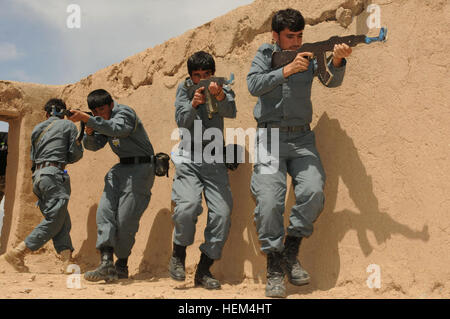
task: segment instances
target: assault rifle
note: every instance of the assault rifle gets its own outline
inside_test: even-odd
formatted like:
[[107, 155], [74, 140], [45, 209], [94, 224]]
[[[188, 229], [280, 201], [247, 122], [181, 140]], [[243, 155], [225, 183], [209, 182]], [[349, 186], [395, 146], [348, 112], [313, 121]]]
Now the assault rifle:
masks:
[[226, 85], [232, 85], [234, 81], [234, 74], [231, 72], [229, 81], [223, 77], [211, 77], [208, 79], [199, 80], [201, 81], [197, 84], [187, 85], [185, 84], [188, 91], [188, 95], [191, 100], [193, 98], [196, 90], [204, 86], [204, 92], [206, 99], [206, 103], [208, 114], [208, 118], [211, 119], [213, 114], [218, 112], [217, 101], [215, 97], [211, 95], [208, 88], [209, 88], [210, 83], [214, 82], [221, 86]]
[[275, 51], [272, 56], [272, 64], [271, 62], [272, 69], [277, 69], [291, 63], [300, 52], [312, 52], [314, 57], [316, 57], [318, 66], [318, 76], [325, 85], [329, 84], [333, 77], [327, 66], [326, 55], [326, 51], [333, 51], [334, 45], [344, 43], [351, 47], [353, 47], [361, 43], [369, 44], [375, 41], [386, 41], [387, 30], [384, 26], [381, 30], [378, 37], [368, 37], [364, 35], [351, 35], [342, 37], [334, 36], [327, 40], [313, 43], [306, 43], [296, 50]]
[[[79, 144], [81, 143], [84, 136], [85, 128], [86, 124], [82, 121], [80, 121], [80, 128], [79, 133], [76, 140], [78, 145]], [[63, 110], [62, 109], [62, 114], [68, 117], [70, 117], [75, 113], [73, 113], [69, 110], [65, 110], [67, 109]], [[91, 112], [86, 112], [82, 111], [85, 113], [91, 115], [89, 116], [93, 116], [93, 113]]]

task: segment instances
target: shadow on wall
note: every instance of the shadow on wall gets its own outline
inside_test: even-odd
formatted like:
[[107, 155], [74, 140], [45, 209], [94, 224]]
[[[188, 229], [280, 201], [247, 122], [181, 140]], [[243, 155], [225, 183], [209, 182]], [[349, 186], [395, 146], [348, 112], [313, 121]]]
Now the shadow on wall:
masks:
[[95, 268], [98, 264], [100, 259], [100, 255], [96, 248], [97, 232], [96, 217], [96, 213], [98, 205], [94, 203], [89, 210], [86, 227], [87, 231], [87, 236], [86, 240], [82, 243], [81, 247], [78, 252], [74, 257], [74, 259], [80, 267], [82, 272], [84, 272], [88, 269]]
[[132, 277], [139, 279], [149, 279], [146, 277], [153, 277], [157, 276], [160, 278], [168, 277], [168, 272], [167, 270], [171, 252], [172, 252], [172, 239], [173, 225], [171, 217], [171, 213], [169, 209], [164, 208], [157, 213], [154, 219], [147, 243], [146, 247], [143, 253], [142, 259], [139, 266], [138, 274]]
[[[428, 226], [424, 225], [421, 231], [414, 230], [392, 219], [387, 213], [380, 211], [377, 198], [373, 192], [372, 179], [367, 173], [352, 140], [340, 126], [338, 120], [330, 119], [325, 112], [318, 122], [314, 130], [316, 135], [316, 142], [327, 176], [325, 191], [325, 207], [315, 225], [315, 231], [310, 239], [305, 240], [300, 251], [300, 257], [302, 264], [310, 273], [312, 278], [311, 289], [327, 290], [336, 286], [340, 270], [340, 260], [338, 244], [350, 230], [356, 230], [360, 248], [365, 256], [369, 256], [374, 249], [367, 237], [367, 230], [373, 232], [378, 245], [385, 243], [392, 234], [399, 234], [411, 239], [416, 239], [424, 241], [429, 241]], [[339, 177], [348, 189], [350, 196], [359, 212], [348, 210], [334, 212], [337, 198]], [[287, 207], [291, 207], [295, 200], [295, 196], [292, 186], [289, 191]], [[287, 210], [285, 215], [286, 219], [291, 211]]]
[[[156, 214], [145, 250], [139, 268], [138, 274], [134, 276], [137, 279], [145, 279], [149, 276], [153, 277], [157, 275], [162, 278], [167, 276], [167, 266], [172, 247], [171, 246], [171, 239], [173, 226], [169, 209], [162, 209]], [[75, 262], [80, 266], [82, 274], [88, 270], [94, 269], [99, 265], [100, 255], [96, 247], [97, 235], [96, 214], [98, 206], [96, 203], [89, 210], [86, 227], [87, 231], [87, 238], [82, 244], [78, 252], [74, 257]]]
[[[231, 217], [231, 226], [229, 236], [223, 250], [221, 259], [214, 264], [211, 270], [222, 282], [237, 283], [242, 282], [245, 277], [245, 262], [248, 261], [252, 271], [252, 277], [257, 281], [261, 276], [265, 276], [265, 260], [259, 252], [259, 245], [253, 218], [253, 212], [255, 205], [249, 188], [252, 169], [252, 164], [242, 163], [236, 171], [229, 171], [229, 178], [233, 196], [233, 209]], [[168, 265], [172, 249], [173, 224], [171, 210], [162, 208], [155, 217], [137, 274], [132, 278], [144, 280], [168, 277]], [[203, 229], [197, 229], [197, 232], [203, 233]]]
[[[378, 245], [385, 243], [392, 234], [400, 234], [410, 239], [429, 240], [428, 228], [426, 224], [421, 231], [414, 230], [392, 219], [387, 213], [380, 211], [377, 199], [373, 191], [372, 179], [367, 173], [352, 140], [340, 126], [338, 120], [330, 119], [325, 112], [315, 127], [318, 148], [327, 176], [325, 191], [326, 200], [324, 210], [315, 224], [315, 230], [311, 238], [305, 240], [300, 251], [300, 258], [305, 268], [310, 272], [312, 280], [310, 285], [301, 288], [287, 286], [291, 289], [300, 289], [304, 293], [318, 290], [328, 290], [336, 286], [340, 271], [339, 243], [350, 230], [356, 230], [360, 248], [364, 256], [369, 256], [374, 248], [367, 238], [367, 230], [373, 232]], [[249, 187], [252, 173], [252, 164], [247, 160], [234, 171], [229, 171], [229, 178], [234, 200], [229, 237], [223, 250], [221, 259], [213, 264], [212, 271], [223, 283], [241, 283], [245, 278], [245, 273], [251, 273], [254, 282], [265, 282], [266, 272], [266, 258], [260, 251], [260, 246], [254, 221], [255, 202]], [[170, 209], [163, 208], [156, 214], [142, 258], [137, 275], [132, 276], [136, 279], [163, 278], [168, 276], [167, 268], [172, 250], [172, 241], [173, 225]], [[76, 257], [86, 266], [94, 266], [98, 264], [98, 254], [95, 248], [96, 238], [96, 224], [95, 220], [97, 205], [90, 208], [87, 225], [88, 235]], [[339, 177], [344, 182], [358, 211], [345, 210], [334, 212], [337, 200]], [[295, 201], [295, 194], [291, 185], [288, 194], [285, 216], [285, 222], [287, 226], [291, 207]]]
[[230, 233], [223, 249], [221, 259], [213, 265], [212, 271], [221, 282], [234, 284], [241, 283], [245, 278], [246, 264], [250, 267], [247, 272], [251, 269], [251, 276], [254, 282], [261, 282], [265, 276], [266, 266], [265, 257], [261, 251], [254, 221], [254, 211], [256, 204], [250, 189], [250, 184], [252, 172], [252, 164], [248, 161], [249, 155], [245, 150], [245, 163], [240, 164], [236, 171], [229, 171], [229, 177], [233, 198], [233, 208], [231, 218], [231, 222]]
[[[264, 275], [265, 265], [263, 257], [258, 255], [259, 245], [253, 220], [254, 202], [250, 200], [251, 196], [249, 187], [252, 169], [252, 164], [244, 163], [235, 171], [229, 171], [229, 178], [233, 196], [233, 207], [230, 232], [219, 261], [215, 262], [211, 270], [221, 281], [231, 283], [241, 282], [245, 277], [244, 265], [247, 260], [252, 268], [252, 277], [256, 279]], [[173, 224], [171, 210], [162, 208], [155, 216], [145, 250], [137, 274], [133, 278], [143, 280], [169, 277], [168, 266], [172, 248]], [[197, 229], [202, 234], [204, 229]]]

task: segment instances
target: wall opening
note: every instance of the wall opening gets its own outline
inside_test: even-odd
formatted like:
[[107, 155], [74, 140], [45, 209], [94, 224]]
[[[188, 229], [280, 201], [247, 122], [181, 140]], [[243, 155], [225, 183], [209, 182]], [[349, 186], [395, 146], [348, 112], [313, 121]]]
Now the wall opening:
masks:
[[0, 203], [0, 255], [6, 251], [12, 223], [12, 216], [15, 198], [16, 182], [18, 166], [19, 153], [20, 119], [0, 114], [0, 196], [2, 197]]
[[9, 126], [8, 122], [0, 121], [0, 237], [3, 224], [4, 208], [5, 195], [6, 177], [5, 179], [7, 161], [8, 145], [7, 141], [8, 137], [8, 132]]

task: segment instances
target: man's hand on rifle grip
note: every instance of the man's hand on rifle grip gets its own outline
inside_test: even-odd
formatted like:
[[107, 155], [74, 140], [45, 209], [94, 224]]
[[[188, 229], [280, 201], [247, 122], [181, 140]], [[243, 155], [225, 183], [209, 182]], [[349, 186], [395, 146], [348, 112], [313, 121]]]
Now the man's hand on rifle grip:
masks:
[[200, 87], [200, 88], [196, 90], [194, 96], [192, 100], [192, 107], [196, 109], [197, 109], [199, 105], [206, 103], [206, 97], [204, 93], [203, 92], [205, 88], [204, 87]]
[[222, 88], [219, 84], [215, 82], [211, 82], [209, 86], [209, 90], [211, 94], [215, 97], [217, 101], [222, 101], [225, 97], [225, 95]]
[[309, 65], [310, 61], [309, 60], [315, 55], [311, 52], [300, 52], [292, 62], [284, 67], [283, 70], [283, 76], [286, 78], [296, 73], [301, 72], [308, 70]]

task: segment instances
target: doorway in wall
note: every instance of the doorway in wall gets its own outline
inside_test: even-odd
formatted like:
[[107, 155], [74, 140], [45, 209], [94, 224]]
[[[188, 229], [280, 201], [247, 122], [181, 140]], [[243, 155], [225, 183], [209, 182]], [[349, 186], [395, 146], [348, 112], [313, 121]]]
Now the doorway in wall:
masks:
[[0, 254], [5, 253], [10, 233], [12, 221], [12, 212], [15, 198], [16, 180], [18, 167], [19, 151], [20, 119], [4, 115], [0, 113]]

